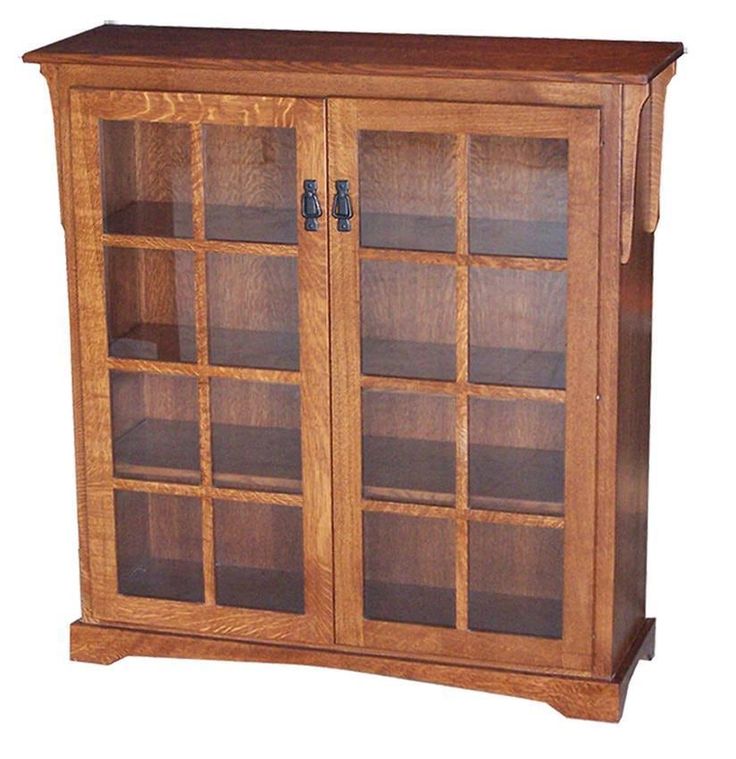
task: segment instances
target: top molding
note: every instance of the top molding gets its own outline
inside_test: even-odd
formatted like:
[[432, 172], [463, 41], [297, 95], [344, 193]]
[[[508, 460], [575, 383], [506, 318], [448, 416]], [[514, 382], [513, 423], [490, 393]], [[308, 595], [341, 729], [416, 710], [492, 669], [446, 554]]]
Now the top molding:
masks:
[[683, 44], [678, 42], [652, 42], [385, 34], [343, 33], [109, 25], [103, 25], [24, 54], [23, 61], [36, 63], [135, 65], [340, 74], [408, 75], [626, 84], [646, 84], [684, 53]]

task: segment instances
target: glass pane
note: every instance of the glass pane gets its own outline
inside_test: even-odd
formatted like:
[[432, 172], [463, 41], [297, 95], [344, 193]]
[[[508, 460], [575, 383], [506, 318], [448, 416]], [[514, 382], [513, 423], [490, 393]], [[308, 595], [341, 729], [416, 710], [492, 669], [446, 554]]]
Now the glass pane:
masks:
[[560, 403], [519, 400], [495, 400], [471, 398], [469, 410], [469, 500], [471, 508], [560, 515], [564, 512], [564, 459], [565, 405]]
[[361, 302], [362, 368], [363, 374], [448, 380], [455, 380], [455, 267], [364, 260], [361, 265]]
[[471, 382], [505, 385], [556, 388], [565, 388], [566, 314], [566, 274], [562, 272], [532, 271], [470, 267], [470, 315], [469, 378]]
[[200, 482], [200, 470], [197, 383], [196, 378], [141, 373], [115, 372], [110, 373], [114, 472], [116, 477], [150, 480], [196, 483]]
[[118, 592], [127, 595], [197, 602], [204, 602], [201, 518], [200, 503], [196, 498], [126, 491], [115, 491], [115, 532], [118, 582]]
[[298, 613], [304, 613], [304, 567], [301, 508], [216, 500], [214, 504], [215, 551], [216, 561], [216, 601], [220, 605]]
[[216, 378], [211, 381], [212, 447], [214, 484], [220, 487], [300, 493], [302, 486], [301, 444], [300, 435], [300, 391], [297, 385], [272, 384]]
[[448, 627], [455, 627], [455, 569], [454, 522], [445, 519], [413, 517], [389, 513], [363, 512], [364, 586], [364, 614], [366, 618]]
[[189, 125], [138, 121], [100, 121], [100, 132], [104, 232], [109, 233], [174, 237], [192, 237], [192, 191], [190, 145], [190, 130]]
[[272, 243], [295, 244], [297, 240], [297, 218], [296, 137], [294, 128], [250, 127], [208, 124], [203, 127], [205, 207], [206, 236], [210, 239]]
[[470, 143], [469, 188], [470, 200], [469, 246], [471, 253], [553, 258], [561, 259], [567, 256], [568, 148], [567, 140], [492, 136], [471, 136]]
[[560, 529], [469, 522], [469, 603], [468, 618], [469, 628], [474, 630], [557, 638], [562, 638], [563, 555], [564, 531]]
[[209, 351], [211, 364], [290, 370], [299, 371], [297, 258], [213, 253], [208, 255], [207, 263], [209, 326]]
[[455, 227], [456, 209], [455, 136], [424, 133], [374, 131], [361, 131], [359, 135], [360, 217], [360, 243], [365, 247], [402, 249], [424, 251], [453, 252], [456, 244]]
[[372, 499], [453, 506], [455, 498], [455, 397], [401, 392], [362, 391], [362, 465], [363, 497]]
[[109, 356], [176, 362], [196, 362], [196, 351], [194, 303], [194, 256], [191, 252], [177, 251], [105, 248], [106, 296]]

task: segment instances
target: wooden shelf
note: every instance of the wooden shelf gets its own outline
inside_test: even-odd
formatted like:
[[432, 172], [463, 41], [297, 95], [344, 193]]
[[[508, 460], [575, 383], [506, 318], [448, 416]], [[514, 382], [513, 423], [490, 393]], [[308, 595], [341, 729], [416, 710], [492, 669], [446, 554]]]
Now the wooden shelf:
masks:
[[[471, 630], [552, 638], [560, 638], [562, 631], [562, 605], [559, 599], [542, 598], [508, 595], [470, 590], [469, 595], [468, 623]], [[370, 619], [455, 628], [455, 589], [451, 588], [371, 581], [365, 581], [364, 586], [364, 616]]]
[[203, 568], [201, 562], [169, 559], [148, 558], [129, 568], [118, 567], [118, 590], [121, 594], [145, 597], [194, 602], [204, 602], [204, 591]]
[[[476, 346], [471, 343], [469, 347], [469, 380], [474, 383], [557, 389], [565, 389], [565, 354], [557, 352]], [[454, 381], [456, 376], [456, 349], [454, 344], [446, 344], [364, 338], [362, 342], [362, 371], [365, 375], [444, 380]]]
[[566, 384], [566, 353], [512, 348], [493, 348], [476, 346], [471, 343], [469, 349], [469, 380], [474, 383], [557, 389], [564, 389]]
[[[298, 613], [304, 613], [304, 577], [298, 573], [267, 569], [227, 565], [216, 567], [216, 599], [218, 605]], [[204, 602], [203, 570], [201, 562], [154, 558], [149, 558], [132, 568], [119, 572], [118, 589], [121, 594], [144, 597], [194, 602]]]
[[[473, 254], [565, 259], [567, 255], [567, 226], [565, 222], [530, 221], [526, 220], [477, 218], [470, 217], [469, 222], [469, 251]], [[451, 217], [363, 212], [360, 219], [360, 238], [362, 247], [441, 252], [450, 253], [456, 251], [456, 218]]]
[[409, 623], [449, 627], [455, 627], [455, 588], [438, 587], [371, 581], [365, 581], [364, 586], [364, 615], [367, 619], [388, 620]]
[[455, 446], [453, 442], [384, 437], [370, 437], [364, 436], [362, 440], [363, 446], [363, 497], [368, 498], [423, 503], [452, 507], [455, 501]]
[[[565, 353], [504, 348], [479, 347], [470, 344], [469, 380], [474, 383], [561, 389], [565, 388]], [[364, 338], [362, 342], [362, 371], [365, 375], [455, 381], [455, 345], [446, 344]], [[211, 327], [209, 331], [210, 360], [213, 365], [299, 371], [299, 333], [273, 331], [241, 330]], [[112, 340], [109, 349], [110, 356], [120, 358], [137, 358], [150, 360], [194, 362], [196, 356], [195, 329], [187, 325], [155, 324], [136, 324], [123, 335]]]
[[563, 259], [567, 258], [567, 226], [565, 222], [531, 221], [524, 220], [476, 218], [469, 219], [469, 250], [471, 254], [486, 254]]
[[187, 362], [192, 363], [196, 362], [196, 330], [194, 326], [172, 324], [140, 323], [135, 325], [124, 334], [110, 339], [108, 352], [111, 357], [122, 358], [135, 358], [162, 361]]
[[[213, 428], [212, 451], [215, 470], [213, 479], [216, 486], [292, 493], [301, 492], [301, 445], [299, 431], [291, 429], [215, 424]], [[200, 483], [199, 426], [193, 422], [152, 419], [146, 419], [116, 440], [114, 444], [115, 475], [123, 478]]]
[[193, 237], [192, 214], [192, 208], [191, 204], [144, 201], [134, 201], [115, 212], [107, 215], [104, 221], [104, 231], [109, 234], [189, 238]]
[[562, 451], [477, 445], [470, 444], [469, 501], [471, 507], [487, 509], [499, 508], [510, 511], [524, 511], [530, 508], [534, 513], [562, 515], [564, 496], [564, 455]]
[[269, 569], [228, 565], [216, 565], [216, 600], [218, 605], [296, 613], [304, 613], [304, 577], [300, 573]]
[[509, 595], [476, 591], [470, 590], [469, 595], [468, 625], [471, 630], [552, 638], [562, 638], [562, 603], [560, 599]]
[[[213, 365], [299, 371], [299, 333], [233, 329], [209, 327], [209, 344], [210, 360]], [[109, 349], [110, 356], [121, 358], [137, 358], [153, 360], [194, 362], [196, 358], [196, 335], [194, 326], [144, 323], [136, 325], [123, 335], [112, 340]]]
[[[206, 237], [211, 240], [238, 241], [278, 244], [297, 244], [297, 209], [278, 209], [228, 205], [206, 204], [205, 211]], [[104, 223], [105, 232], [109, 234], [191, 238], [193, 234], [192, 221], [192, 205], [182, 203], [165, 203], [149, 201], [135, 201], [107, 216]]]
[[[504, 447], [470, 444], [469, 476], [470, 505], [474, 508], [559, 515], [563, 514], [564, 486], [564, 454], [560, 451]], [[451, 442], [383, 437], [363, 437], [363, 495], [367, 498], [452, 506], [455, 500], [455, 443]]]
[[[477, 445], [470, 445], [470, 506], [477, 508], [547, 514], [562, 514], [564, 491], [564, 454], [559, 451]], [[363, 442], [363, 495], [367, 498], [452, 506], [455, 500], [455, 444], [451, 442], [383, 437], [364, 437]], [[301, 492], [301, 445], [299, 429], [214, 424], [213, 431], [214, 484], [219, 487], [273, 490], [289, 493]], [[200, 482], [199, 459], [199, 430], [194, 422], [147, 419], [115, 441], [115, 475], [124, 478], [195, 483]]]
[[264, 208], [209, 204], [205, 206], [206, 238], [230, 241], [244, 241], [277, 244], [297, 244], [297, 220], [298, 214], [296, 208]]
[[300, 361], [300, 342], [298, 333], [286, 332], [229, 329], [216, 327], [209, 327], [209, 350], [211, 363], [216, 365], [274, 369], [279, 370], [299, 371]]
[[397, 340], [383, 340], [371, 338], [363, 338], [361, 343], [362, 373], [367, 375], [397, 377], [405, 377], [454, 381], [456, 377], [456, 350], [454, 344], [444, 344]]
[[360, 239], [362, 247], [402, 249], [453, 253], [456, 247], [455, 217], [378, 213], [369, 213], [363, 212], [360, 217]]

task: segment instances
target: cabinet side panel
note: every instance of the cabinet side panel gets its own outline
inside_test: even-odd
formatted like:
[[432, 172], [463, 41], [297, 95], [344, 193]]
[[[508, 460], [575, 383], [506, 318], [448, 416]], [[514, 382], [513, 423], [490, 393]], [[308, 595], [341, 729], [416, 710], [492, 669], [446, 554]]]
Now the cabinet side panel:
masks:
[[653, 235], [644, 230], [644, 212], [647, 184], [645, 180], [650, 148], [651, 100], [642, 108], [637, 165], [637, 184], [631, 259], [620, 270], [620, 298], [618, 350], [618, 402], [616, 504], [613, 658], [614, 663], [619, 661], [645, 621], [645, 607], [650, 391]]
[[69, 100], [69, 89], [65, 68], [46, 64], [41, 66], [41, 72], [47, 80], [53, 111], [60, 199], [61, 221], [65, 234], [72, 376], [73, 408], [79, 543], [80, 586], [82, 611], [82, 620], [91, 621], [91, 579], [89, 563], [86, 499], [85, 454], [83, 427], [80, 349], [79, 344], [79, 305], [78, 301], [76, 255], [74, 228], [74, 209], [71, 182], [71, 158]]

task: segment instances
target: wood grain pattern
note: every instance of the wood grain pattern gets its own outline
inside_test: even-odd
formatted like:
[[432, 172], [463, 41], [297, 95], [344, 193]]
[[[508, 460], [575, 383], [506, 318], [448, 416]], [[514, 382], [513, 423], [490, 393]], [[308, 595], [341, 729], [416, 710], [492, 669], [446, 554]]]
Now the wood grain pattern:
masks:
[[648, 230], [651, 191], [649, 170], [656, 139], [651, 131], [657, 127], [651, 111], [657, 106], [651, 96], [642, 109], [636, 169], [637, 179], [633, 218], [632, 254], [626, 266], [621, 266], [618, 297], [617, 406], [615, 502], [616, 506], [613, 640], [612, 651], [614, 664], [620, 661], [645, 616], [650, 395], [652, 287], [653, 267], [653, 235]]
[[621, 204], [620, 221], [621, 227], [620, 238], [621, 242], [620, 261], [624, 264], [630, 260], [633, 240], [633, 232], [640, 130], [642, 119], [642, 110], [649, 96], [650, 89], [647, 85], [622, 87], [623, 103], [621, 114], [622, 124], [621, 161]]
[[[344, 497], [336, 511], [341, 525], [337, 531], [338, 621], [338, 641], [348, 644], [433, 652], [463, 652], [470, 656], [493, 656], [496, 661], [509, 661], [523, 653], [538, 663], [566, 662], [567, 666], [591, 666], [592, 643], [592, 597], [593, 545], [588, 525], [592, 524], [594, 469], [584, 451], [583, 439], [593, 443], [595, 428], [596, 362], [582, 359], [591, 355], [586, 346], [595, 345], [596, 300], [582, 294], [596, 291], [597, 214], [590, 215], [587, 199], [598, 194], [598, 115], [593, 111], [571, 111], [421, 103], [402, 109], [377, 101], [330, 101], [330, 152], [332, 177], [350, 176], [356, 168], [358, 149], [356, 135], [358, 129], [440, 133], [498, 133], [519, 136], [545, 136], [568, 140], [571, 159], [568, 213], [570, 220], [570, 257], [564, 270], [571, 283], [567, 350], [576, 355], [568, 376], [575, 402], [569, 403], [569, 389], [562, 393], [543, 389], [540, 396], [565, 401], [574, 434], [567, 435], [568, 513], [565, 520], [566, 548], [565, 641], [526, 638], [510, 640], [508, 636], [409, 625], [395, 626], [391, 622], [360, 619], [360, 601], [362, 590], [360, 492], [370, 493], [373, 504], [377, 498], [417, 503], [417, 497], [434, 504], [455, 505], [451, 517], [464, 511], [457, 506], [458, 495], [449, 504], [429, 492], [377, 489], [365, 490], [366, 464], [359, 470], [361, 428], [363, 433], [401, 436], [402, 416], [396, 407], [375, 430], [375, 418], [360, 412], [360, 388], [430, 393], [434, 390], [457, 397], [456, 413], [466, 401], [469, 384], [466, 376], [456, 377], [456, 382], [360, 376], [359, 299], [366, 296], [361, 290], [357, 267], [367, 248], [357, 249], [357, 232], [335, 235], [333, 249], [338, 263], [333, 270], [333, 396], [336, 469], [344, 469]], [[455, 569], [464, 587], [455, 597], [466, 599], [464, 546], [466, 526], [456, 527], [459, 546]], [[455, 302], [467, 308], [467, 268], [461, 265]], [[459, 371], [465, 373], [465, 315], [461, 316], [457, 352]], [[455, 241], [456, 257], [468, 261], [465, 224], [460, 238]], [[461, 169], [456, 202], [467, 205], [465, 172]], [[447, 439], [441, 430], [428, 430], [414, 434], [429, 441]], [[455, 429], [456, 449], [464, 453], [463, 439], [468, 433]], [[439, 263], [439, 256], [422, 253], [424, 266]], [[411, 413], [412, 425], [427, 423], [426, 416]], [[352, 198], [359, 217], [363, 207], [360, 193]], [[464, 478], [463, 466], [455, 462], [454, 479]], [[454, 424], [468, 426], [461, 409]], [[523, 387], [516, 397], [538, 394]], [[510, 396], [509, 388], [499, 388], [497, 394]], [[456, 617], [464, 627], [464, 612], [456, 612]], [[384, 259], [394, 254], [383, 250]]]
[[[656, 227], [664, 92], [681, 50], [676, 46], [647, 73], [630, 73], [656, 46], [638, 43], [632, 59], [617, 61], [630, 72], [533, 70], [541, 50], [549, 67], [568, 42], [495, 40], [495, 54], [484, 53], [480, 68], [463, 68], [487, 41], [452, 40], [455, 58], [435, 67], [442, 40], [412, 48], [409, 59], [399, 60], [391, 44], [402, 37], [350, 37], [352, 52], [326, 34], [317, 53], [308, 52], [316, 35], [302, 34], [297, 45], [305, 58], [258, 60], [167, 58], [156, 64], [126, 49], [123, 67], [91, 52], [71, 53], [67, 63], [43, 63], [53, 104], [70, 295], [83, 619], [175, 632], [185, 652], [244, 659], [242, 645], [225, 637], [298, 642], [299, 648], [268, 646], [269, 656], [362, 669], [441, 680], [454, 667], [486, 679], [492, 662], [495, 687], [520, 692], [518, 667], [576, 683], [561, 697], [558, 684], [546, 691], [563, 713], [618, 716], [636, 658], [653, 652], [653, 624], [644, 620], [648, 363], [652, 230]], [[312, 262], [305, 265], [305, 236], [251, 242], [206, 240], [201, 125], [297, 128], [299, 173], [315, 171], [325, 209], [330, 189], [325, 176], [325, 96], [330, 114], [330, 179], [350, 177], [354, 204], [360, 208], [358, 153], [347, 150], [356, 128], [411, 131], [417, 119], [430, 142], [455, 133], [455, 207], [427, 222], [426, 213], [441, 213], [421, 198], [400, 197], [414, 214], [398, 220], [379, 207], [365, 221], [375, 225], [400, 224], [404, 238], [425, 229], [450, 230], [453, 254], [409, 251], [398, 246], [358, 247], [356, 236], [335, 234], [329, 219], [320, 220], [320, 235], [307, 238]], [[106, 355], [105, 315], [99, 299], [104, 275], [101, 246], [159, 253], [150, 266], [136, 265], [153, 286], [148, 296], [112, 317], [121, 331], [139, 315], [159, 347], [206, 323], [204, 260], [210, 254], [292, 260], [298, 266], [299, 320], [314, 325], [309, 351], [301, 341], [297, 349], [309, 366], [295, 371], [210, 365], [201, 338], [194, 359], [171, 353], [170, 361]], [[488, 271], [555, 272], [568, 277], [574, 382], [566, 390], [469, 383], [463, 336], [470, 268]], [[509, 136], [530, 140], [522, 162], [531, 161], [539, 139], [571, 140], [569, 156], [571, 260], [543, 258], [503, 246], [510, 229], [486, 224], [482, 235], [498, 235], [492, 255], [469, 255], [464, 234], [481, 228], [467, 213], [463, 156], [469, 134], [482, 134], [476, 103], [486, 103], [503, 150]], [[328, 409], [332, 386], [333, 427], [302, 409], [301, 429], [314, 428], [300, 443], [322, 464], [314, 467], [313, 512], [308, 495], [213, 485], [207, 447], [210, 381], [218, 379], [300, 386], [313, 382], [312, 412]], [[360, 375], [358, 261], [455, 268], [456, 333], [446, 380]], [[581, 476], [564, 515], [529, 499], [487, 499], [483, 508], [463, 508], [470, 477], [462, 460], [472, 446], [467, 399], [539, 401], [570, 412], [565, 455]], [[467, 603], [479, 604], [478, 590], [467, 592], [467, 541], [473, 528], [547, 529], [565, 538], [565, 609], [567, 643], [467, 631]], [[398, 634], [390, 621], [361, 619], [362, 567], [349, 559], [361, 536], [360, 512], [454, 523], [454, 631], [406, 623]], [[304, 512], [308, 612], [322, 615], [313, 625], [285, 612], [246, 611], [214, 605], [214, 505], [217, 500], [239, 505], [271, 504]], [[360, 494], [360, 390], [436, 394], [453, 404], [454, 509], [411, 502], [421, 493], [386, 487]], [[183, 602], [113, 594], [115, 565], [112, 491], [189, 499], [200, 504], [206, 613], [199, 614]], [[110, 371], [193, 380], [199, 394], [194, 404], [201, 450], [193, 470], [201, 485], [113, 477], [106, 375]], [[135, 213], [122, 207], [119, 219], [157, 219], [156, 231], [136, 236], [121, 226], [101, 231], [100, 181], [92, 114], [130, 122], [117, 127], [122, 146], [138, 157], [129, 172], [109, 146], [102, 153], [118, 166], [110, 203], [150, 197]], [[197, 297], [195, 315], [172, 309], [169, 251], [194, 256]], [[125, 649], [117, 632], [84, 624], [78, 658], [113, 661]], [[125, 403], [173, 414], [178, 396], [147, 392], [127, 382], [120, 387]], [[151, 535], [161, 562], [197, 563], [177, 546], [154, 509]], [[526, 240], [561, 242], [548, 217], [549, 205], [534, 211], [545, 222], [515, 228]], [[421, 340], [435, 335], [438, 326], [417, 320], [408, 330], [430, 366], [440, 355]], [[330, 232], [332, 357], [326, 352], [327, 310], [327, 228]], [[159, 220], [191, 215], [191, 238], [174, 237]], [[171, 651], [171, 636], [120, 630], [123, 636], [143, 634], [153, 653]], [[170, 124], [190, 135], [166, 158], [164, 133]], [[190, 188], [168, 183], [172, 162], [190, 166]], [[334, 622], [337, 637], [355, 644], [334, 643], [331, 535], [337, 534]], [[504, 55], [523, 52], [527, 63], [510, 72], [499, 67]], [[581, 359], [597, 353], [597, 403], [592, 404], [593, 363]], [[350, 510], [337, 506], [330, 526], [331, 487], [342, 503], [350, 496]], [[376, 101], [368, 115], [343, 98]], [[328, 470], [330, 431], [337, 455], [332, 478]], [[119, 279], [136, 288], [136, 272], [121, 269]], [[383, 324], [393, 338], [402, 337], [401, 321]], [[261, 227], [281, 230], [284, 221], [273, 215]], [[279, 177], [279, 205], [288, 205], [288, 193]], [[568, 41], [584, 56], [596, 46]], [[215, 336], [226, 341], [245, 339], [247, 330], [237, 334]], [[312, 285], [313, 298], [305, 309], [301, 293]], [[619, 270], [622, 253], [631, 249], [635, 257]], [[358, 426], [338, 429], [346, 413]], [[262, 211], [243, 209], [250, 225]], [[228, 224], [227, 207], [210, 203]], [[98, 110], [74, 107], [86, 97]], [[476, 145], [476, 164], [483, 167], [485, 153]], [[592, 209], [600, 186], [600, 220]], [[594, 428], [596, 445], [580, 444]], [[602, 682], [606, 693], [603, 712], [597, 689]], [[485, 168], [475, 180], [478, 189], [488, 178]], [[592, 112], [600, 114], [600, 132], [593, 126]], [[264, 158], [276, 147], [264, 140]], [[600, 167], [585, 158], [598, 153]], [[302, 189], [294, 177], [294, 199]], [[519, 193], [518, 178], [507, 178]]]
[[659, 205], [664, 119], [664, 111], [666, 90], [676, 71], [676, 64], [672, 63], [651, 82], [650, 89], [651, 108], [649, 117], [651, 121], [648, 134], [649, 145], [648, 150], [649, 157], [646, 182], [648, 186], [644, 214], [645, 218], [643, 223], [645, 231], [652, 233], [656, 230], [659, 219]]
[[[298, 640], [332, 640], [331, 539], [329, 504], [330, 479], [323, 462], [329, 460], [328, 412], [329, 397], [325, 387], [328, 375], [326, 294], [326, 234], [299, 239], [302, 342], [316, 362], [297, 373], [284, 373], [289, 386], [296, 380], [301, 385], [304, 470], [305, 557], [306, 610], [304, 615], [213, 606], [212, 499], [218, 491], [209, 484], [209, 383], [217, 376], [267, 380], [279, 377], [262, 370], [228, 371], [207, 365], [206, 339], [200, 343], [198, 364], [176, 366], [172, 373], [153, 362], [106, 358], [105, 325], [102, 294], [100, 177], [97, 168], [98, 141], [97, 118], [170, 121], [196, 127], [206, 107], [206, 118], [217, 120], [218, 97], [174, 96], [129, 92], [121, 94], [119, 113], [115, 96], [97, 91], [73, 94], [75, 169], [74, 177], [80, 236], [78, 271], [86, 279], [80, 307], [83, 316], [81, 328], [87, 389], [86, 435], [94, 453], [87, 457], [91, 525], [90, 548], [94, 593], [92, 608], [96, 619], [125, 620], [136, 619], [183, 629], [230, 630], [233, 635], [247, 634]], [[203, 500], [204, 549], [208, 557], [206, 604], [189, 608], [177, 601], [161, 598], [149, 599], [119, 595], [116, 588], [112, 510], [112, 465], [106, 372], [121, 361], [122, 377], [146, 377], [144, 389], [152, 383], [162, 384], [160, 389], [142, 394], [153, 405], [143, 413], [163, 419], [199, 419], [196, 480], [204, 480], [197, 493]], [[229, 98], [221, 106], [238, 123], [288, 122], [298, 130], [298, 171], [317, 176], [324, 171], [324, 109], [321, 101], [300, 102]], [[198, 260], [196, 297], [199, 334], [206, 329], [204, 258], [201, 218], [190, 246]], [[200, 389], [200, 400], [182, 404], [178, 394], [158, 392], [174, 379], [194, 382]], [[192, 168], [193, 185], [198, 189], [200, 168], [195, 164]], [[196, 157], [200, 152], [195, 138], [190, 144]], [[135, 374], [149, 366], [156, 366], [150, 374]], [[295, 197], [301, 189], [294, 183]]]
[[616, 722], [620, 719], [629, 681], [639, 659], [652, 659], [654, 652], [654, 620], [647, 620], [624, 665], [611, 680], [593, 680], [579, 677], [524, 673], [471, 665], [461, 665], [409, 659], [383, 654], [369, 654], [336, 646], [331, 649], [299, 647], [251, 642], [240, 642], [187, 635], [171, 635], [120, 627], [93, 625], [77, 622], [71, 626], [71, 657], [77, 661], [110, 664], [130, 655], [291, 663], [299, 663], [339, 668], [393, 676], [533, 699], [546, 702], [566, 716], [594, 720]]
[[80, 326], [77, 261], [72, 176], [69, 168], [71, 164], [71, 134], [68, 86], [63, 71], [54, 65], [44, 64], [40, 69], [47, 81], [52, 105], [60, 198], [61, 223], [65, 233], [65, 242], [67, 285], [69, 305], [70, 345], [72, 372], [72, 386], [78, 533], [79, 537], [79, 558], [80, 588], [82, 619], [92, 620], [91, 608], [93, 591], [90, 558], [87, 507], [85, 437]]
[[616, 82], [623, 81], [647, 81], [683, 53], [682, 43], [543, 39], [465, 37], [250, 30], [104, 25], [28, 53], [23, 57], [26, 62], [169, 65], [220, 68], [360, 74], [411, 73], [417, 75], [512, 78], [517, 79]]

